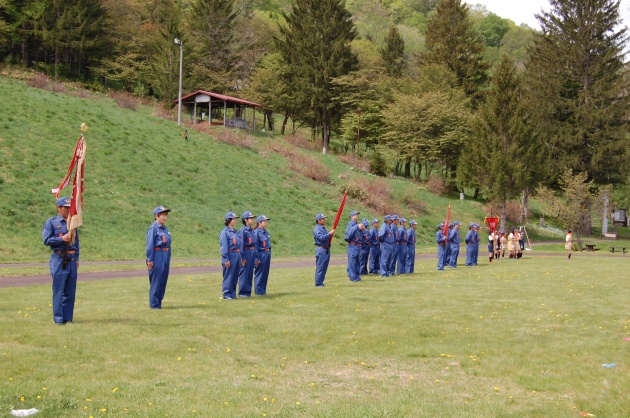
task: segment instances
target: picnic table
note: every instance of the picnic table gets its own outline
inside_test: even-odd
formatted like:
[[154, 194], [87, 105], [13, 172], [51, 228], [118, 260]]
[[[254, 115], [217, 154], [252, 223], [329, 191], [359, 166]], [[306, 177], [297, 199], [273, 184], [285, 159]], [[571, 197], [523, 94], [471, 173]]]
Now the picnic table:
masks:
[[587, 251], [592, 252], [597, 250], [599, 250], [595, 248], [596, 246], [596, 244], [585, 244], [585, 246], [587, 249]]
[[610, 246], [610, 252], [613, 253], [621, 251], [624, 255], [625, 254], [628, 247], [618, 246]]

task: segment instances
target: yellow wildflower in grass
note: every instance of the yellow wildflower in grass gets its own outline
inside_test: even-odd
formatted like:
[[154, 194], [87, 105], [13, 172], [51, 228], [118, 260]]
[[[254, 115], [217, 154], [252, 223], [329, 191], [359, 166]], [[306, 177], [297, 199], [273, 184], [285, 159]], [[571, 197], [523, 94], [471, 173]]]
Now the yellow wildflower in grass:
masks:
[[41, 395], [37, 395], [37, 399], [41, 399], [42, 398]]
[[21, 397], [19, 398], [21, 402], [24, 402], [25, 401], [25, 397], [22, 395], [23, 396], [19, 396]]
[[107, 410], [106, 408], [102, 408], [101, 411], [102, 412], [104, 413], [108, 411]]
[[116, 387], [116, 389], [115, 387], [112, 391], [112, 393], [115, 393], [120, 389]]
[[177, 360], [177, 361], [181, 361], [182, 359], [182, 357], [178, 357]]

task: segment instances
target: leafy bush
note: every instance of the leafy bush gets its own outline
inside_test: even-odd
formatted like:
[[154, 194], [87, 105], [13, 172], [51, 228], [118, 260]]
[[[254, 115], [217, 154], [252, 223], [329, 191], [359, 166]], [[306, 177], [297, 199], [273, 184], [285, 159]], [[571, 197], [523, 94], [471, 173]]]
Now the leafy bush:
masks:
[[115, 101], [118, 107], [133, 110], [137, 110], [138, 104], [138, 100], [134, 97], [128, 93], [115, 91], [110, 93], [109, 96], [111, 98]]
[[48, 90], [50, 81], [48, 77], [47, 76], [43, 74], [37, 73], [29, 79], [28, 78], [27, 84], [31, 87], [37, 88], [39, 89]]
[[385, 177], [388, 175], [387, 163], [385, 159], [382, 154], [377, 151], [375, 151], [371, 156], [370, 160], [369, 165], [370, 172], [378, 176]]
[[427, 181], [426, 186], [428, 191], [436, 195], [442, 196], [447, 190], [445, 181], [441, 176], [431, 175]]

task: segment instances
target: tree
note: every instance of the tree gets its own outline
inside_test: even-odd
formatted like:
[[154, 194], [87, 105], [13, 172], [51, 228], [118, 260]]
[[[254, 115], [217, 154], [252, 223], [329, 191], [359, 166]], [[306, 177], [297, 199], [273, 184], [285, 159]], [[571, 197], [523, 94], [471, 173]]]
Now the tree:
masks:
[[627, 134], [629, 99], [628, 71], [624, 61], [624, 48], [628, 39], [619, 15], [620, 2], [616, 0], [551, 0], [551, 11], [537, 16], [543, 32], [536, 34], [534, 44], [530, 51], [531, 59], [527, 67], [527, 89], [538, 124], [539, 133], [545, 137], [546, 151], [551, 157], [556, 176], [568, 168], [576, 172], [587, 172], [596, 183], [601, 184], [620, 182], [627, 179], [629, 138]]
[[490, 87], [486, 97], [486, 102], [480, 106], [474, 125], [474, 134], [466, 144], [459, 163], [458, 179], [461, 184], [474, 187], [483, 186], [489, 198], [499, 204], [501, 221], [500, 229], [504, 231], [507, 211], [507, 201], [516, 197], [525, 189], [533, 189], [541, 177], [542, 169], [542, 155], [535, 136], [532, 131], [524, 105], [520, 79], [513, 59], [504, 54], [495, 67]]
[[301, 94], [301, 118], [306, 122], [310, 121], [314, 130], [316, 125], [320, 126], [323, 144], [323, 153], [327, 153], [332, 121], [340, 116], [340, 112], [332, 106], [332, 80], [353, 70], [357, 63], [357, 57], [352, 51], [349, 44], [357, 35], [350, 13], [346, 10], [341, 0], [304, 0], [293, 4], [290, 14], [283, 14], [287, 25], [280, 27], [280, 37], [276, 38], [276, 45], [284, 61], [288, 65], [287, 83], [294, 90], [290, 93]]
[[481, 18], [475, 25], [476, 30], [480, 33], [486, 45], [490, 47], [499, 47], [504, 36], [510, 29], [510, 25], [508, 20], [504, 19], [493, 13], [489, 13]]
[[396, 27], [392, 27], [389, 32], [387, 37], [386, 37], [384, 46], [380, 48], [380, 54], [387, 70], [387, 72], [390, 77], [399, 78], [402, 76], [405, 65], [405, 58], [404, 54], [405, 50], [405, 45], [404, 41]]
[[590, 227], [592, 216], [600, 211], [604, 196], [609, 196], [611, 191], [609, 187], [604, 187], [598, 190], [593, 181], [588, 181], [589, 173], [583, 172], [573, 175], [571, 169], [565, 169], [560, 177], [559, 182], [562, 195], [558, 196], [556, 192], [546, 187], [542, 187], [537, 190], [538, 199], [545, 215], [557, 220], [563, 228], [571, 229], [577, 237], [578, 247], [582, 250], [581, 237]]
[[473, 27], [468, 15], [468, 7], [462, 4], [460, 0], [442, 0], [437, 4], [436, 13], [430, 18], [427, 28], [426, 41], [427, 51], [423, 56], [424, 63], [445, 64], [456, 75], [459, 84], [475, 107], [481, 99], [480, 90], [486, 85], [488, 64], [483, 60], [484, 41], [479, 34]]

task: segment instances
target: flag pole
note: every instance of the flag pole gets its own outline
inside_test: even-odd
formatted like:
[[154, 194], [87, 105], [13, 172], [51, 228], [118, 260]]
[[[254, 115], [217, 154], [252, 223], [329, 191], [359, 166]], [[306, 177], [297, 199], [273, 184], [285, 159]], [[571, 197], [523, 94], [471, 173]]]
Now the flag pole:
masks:
[[[347, 190], [346, 190], [341, 201], [339, 208], [337, 212], [333, 226], [333, 229], [336, 229], [340, 220], [341, 215], [343, 211], [347, 197]], [[334, 236], [334, 234], [330, 236], [329, 243], [330, 245]]]

